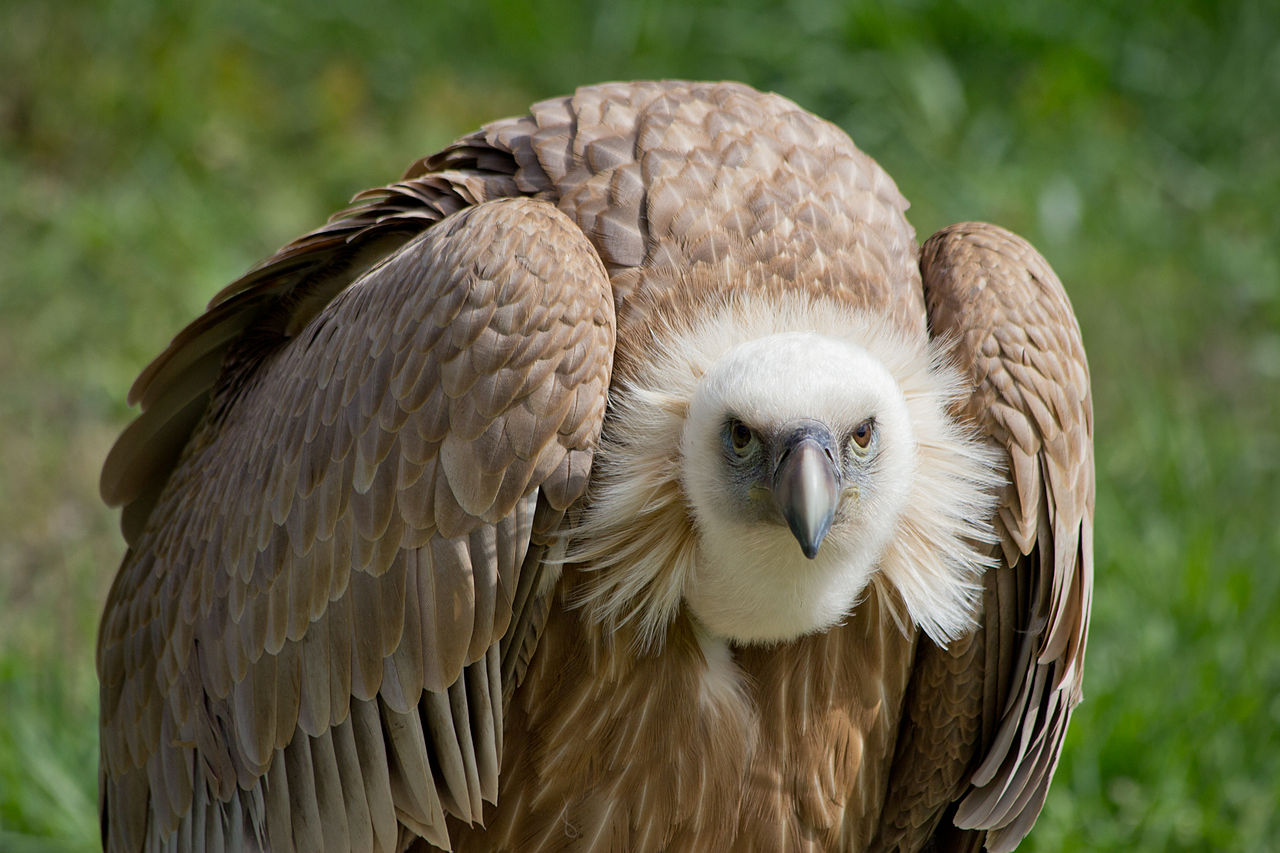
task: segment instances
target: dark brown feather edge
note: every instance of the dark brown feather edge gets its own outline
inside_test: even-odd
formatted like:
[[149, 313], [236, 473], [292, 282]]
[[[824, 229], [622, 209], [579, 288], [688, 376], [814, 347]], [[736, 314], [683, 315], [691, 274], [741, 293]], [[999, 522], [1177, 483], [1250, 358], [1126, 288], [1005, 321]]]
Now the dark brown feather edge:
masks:
[[400, 182], [358, 193], [350, 207], [334, 215], [329, 223], [294, 240], [214, 296], [206, 312], [186, 326], [140, 374], [129, 391], [129, 404], [141, 404], [141, 412], [112, 447], [100, 477], [100, 494], [108, 505], [125, 507], [123, 530], [128, 544], [133, 545], [207, 404], [229, 351], [249, 328], [265, 325], [282, 338], [297, 332], [341, 291], [373, 265], [449, 214], [488, 199], [518, 195], [513, 177], [516, 166], [507, 152], [491, 150], [482, 165], [471, 159], [472, 167], [422, 175], [416, 164]]
[[975, 389], [962, 414], [977, 423], [1006, 452], [1010, 477], [996, 522], [1006, 565], [996, 572], [1015, 574], [1016, 584], [987, 582], [987, 645], [1014, 649], [1012, 671], [1005, 670], [1007, 654], [987, 655], [997, 670], [985, 672], [986, 694], [995, 694], [1001, 714], [994, 736], [984, 730], [984, 747], [953, 817], [956, 827], [987, 831], [986, 847], [993, 852], [1012, 850], [1030, 829], [1042, 807], [1060, 752], [1071, 710], [1080, 700], [1092, 583], [1092, 521], [1094, 502], [1091, 399], [1087, 364], [1079, 328], [1063, 286], [1046, 262], [1026, 241], [1001, 228], [983, 223], [958, 223], [934, 235], [922, 248], [921, 263], [931, 334], [954, 339], [956, 361], [969, 371]]

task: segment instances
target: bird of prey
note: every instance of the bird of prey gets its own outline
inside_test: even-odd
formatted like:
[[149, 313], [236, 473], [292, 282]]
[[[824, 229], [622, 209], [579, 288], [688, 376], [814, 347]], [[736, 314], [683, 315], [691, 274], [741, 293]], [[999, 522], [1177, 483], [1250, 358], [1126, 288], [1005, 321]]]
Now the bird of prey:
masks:
[[991, 224], [955, 224], [918, 247], [896, 184], [840, 130], [781, 97], [734, 84], [666, 81], [589, 86], [467, 135], [295, 241], [229, 286], [140, 375], [129, 398], [143, 409], [107, 457], [103, 498], [122, 507], [128, 551], [109, 594], [100, 630], [102, 830], [109, 851], [716, 851], [1011, 850], [1039, 815], [1080, 688], [1091, 592], [1093, 473], [1089, 376], [1077, 323], [1058, 277], [1025, 241]]

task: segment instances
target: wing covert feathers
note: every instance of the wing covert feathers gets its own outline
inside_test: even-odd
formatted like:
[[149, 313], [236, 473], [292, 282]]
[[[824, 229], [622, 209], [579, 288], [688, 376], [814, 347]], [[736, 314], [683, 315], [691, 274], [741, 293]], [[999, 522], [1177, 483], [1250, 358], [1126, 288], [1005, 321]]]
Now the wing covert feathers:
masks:
[[[1006, 455], [1009, 482], [1001, 498], [996, 523], [1005, 565], [986, 576], [984, 626], [973, 642], [943, 651], [922, 642], [917, 679], [928, 680], [972, 655], [986, 664], [957, 667], [945, 702], [932, 692], [933, 714], [952, 714], [962, 740], [981, 745], [978, 763], [965, 768], [966, 777], [943, 802], [962, 796], [953, 818], [957, 827], [987, 831], [985, 845], [992, 851], [1011, 850], [1026, 833], [1039, 813], [1057, 761], [1071, 710], [1081, 697], [1082, 670], [1092, 590], [1092, 533], [1094, 478], [1089, 375], [1079, 328], [1059, 280], [1041, 256], [1024, 240], [996, 226], [965, 222], [940, 231], [922, 247], [921, 262], [931, 333], [953, 341], [956, 363], [968, 370], [975, 390], [963, 410]], [[933, 773], [944, 758], [935, 750], [926, 750], [924, 759]], [[982, 684], [969, 683], [976, 673], [984, 673]], [[921, 681], [912, 688], [930, 692]]]
[[[600, 262], [580, 231], [550, 204], [508, 198], [468, 208], [412, 240], [332, 297], [292, 336], [270, 347], [227, 354], [239, 384], [221, 382], [113, 586], [100, 634], [104, 829], [110, 850], [134, 850], [202, 832], [214, 847], [270, 842], [273, 850], [347, 849], [355, 838], [368, 849], [395, 850], [398, 823], [446, 848], [445, 814], [476, 821], [482, 800], [496, 797], [502, 718], [501, 649], [523, 574], [542, 570], [534, 510], [555, 519], [582, 493], [604, 411], [615, 334], [611, 293]], [[169, 365], [186, 359], [180, 347], [170, 350]], [[540, 627], [526, 617], [521, 631]], [[250, 337], [234, 347], [260, 346]]]
[[[481, 168], [500, 150], [515, 160], [514, 182], [520, 191], [550, 198], [579, 225], [596, 248], [612, 279], [621, 337], [631, 327], [643, 338], [647, 322], [661, 322], [663, 313], [688, 313], [692, 299], [724, 296], [730, 288], [773, 287], [842, 299], [852, 309], [869, 309], [909, 333], [924, 334], [914, 233], [904, 216], [907, 204], [890, 177], [836, 127], [784, 98], [735, 83], [666, 81], [606, 84], [581, 88], [572, 96], [535, 103], [527, 116], [495, 122], [416, 165], [408, 174]], [[716, 283], [708, 287], [688, 286], [699, 277]]]

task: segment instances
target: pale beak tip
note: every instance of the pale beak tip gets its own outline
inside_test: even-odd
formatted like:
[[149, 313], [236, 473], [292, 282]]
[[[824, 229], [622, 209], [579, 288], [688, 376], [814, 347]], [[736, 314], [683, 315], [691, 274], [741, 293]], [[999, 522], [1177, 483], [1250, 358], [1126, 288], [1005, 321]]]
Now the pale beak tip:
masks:
[[839, 500], [840, 487], [838, 470], [817, 441], [807, 436], [801, 438], [775, 473], [774, 494], [778, 507], [806, 557], [811, 560], [816, 558], [820, 547], [831, 526]]

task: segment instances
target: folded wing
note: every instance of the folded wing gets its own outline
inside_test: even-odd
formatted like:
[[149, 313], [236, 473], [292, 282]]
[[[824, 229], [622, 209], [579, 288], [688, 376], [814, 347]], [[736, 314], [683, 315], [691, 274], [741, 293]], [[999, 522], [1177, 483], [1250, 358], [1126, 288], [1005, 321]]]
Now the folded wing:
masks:
[[[220, 371], [172, 472], [149, 460], [146, 442], [125, 433], [119, 464], [104, 471], [104, 493], [126, 503], [152, 490], [130, 531], [131, 547], [109, 597], [100, 636], [104, 840], [112, 851], [157, 847], [166, 839], [209, 849], [240, 849], [255, 842], [275, 850], [394, 849], [405, 830], [447, 847], [446, 813], [471, 822], [497, 793], [504, 687], [540, 622], [544, 546], [566, 508], [582, 494], [603, 417], [615, 334], [612, 297], [604, 268], [580, 230], [549, 203], [518, 198], [490, 201], [460, 211], [399, 246], [363, 275], [344, 274], [326, 300], [303, 288], [271, 305], [260, 282], [239, 292], [268, 306], [232, 323], [242, 331], [228, 349], [217, 318], [184, 334], [189, 346], [220, 354]], [[181, 378], [204, 356], [176, 346], [157, 363]]]
[[878, 844], [885, 850], [903, 842], [911, 850], [931, 837], [945, 849], [1012, 850], [1030, 829], [1040, 811], [1059, 756], [1070, 712], [1081, 698], [1082, 669], [1092, 590], [1092, 533], [1094, 478], [1089, 374], [1077, 321], [1057, 276], [1029, 243], [997, 226], [965, 222], [940, 231], [922, 247], [921, 265], [931, 334], [952, 341], [955, 361], [969, 374], [974, 392], [961, 406], [961, 417], [978, 426], [1004, 454], [1008, 478], [994, 521], [1002, 565], [985, 576], [982, 623], [973, 635], [942, 649], [922, 638], [917, 655]]

